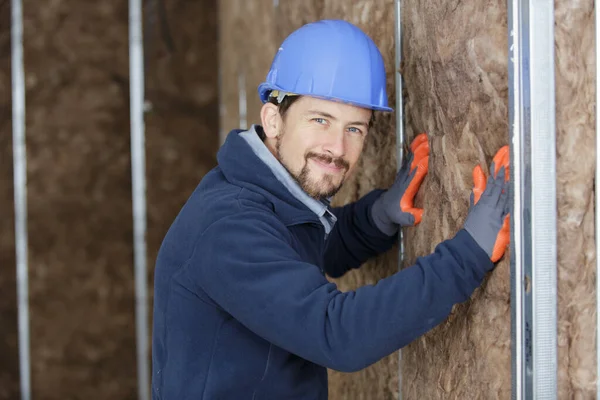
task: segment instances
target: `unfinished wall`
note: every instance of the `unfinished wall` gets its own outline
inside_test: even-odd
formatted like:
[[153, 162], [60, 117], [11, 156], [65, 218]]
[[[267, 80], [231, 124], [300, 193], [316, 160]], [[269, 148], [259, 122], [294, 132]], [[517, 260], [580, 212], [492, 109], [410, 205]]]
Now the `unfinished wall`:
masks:
[[[488, 164], [498, 148], [508, 143], [507, 20], [506, 2], [427, 3], [408, 0], [403, 2], [404, 56], [404, 77], [406, 84], [406, 116], [409, 137], [425, 129], [431, 136], [430, 169], [420, 196], [427, 213], [419, 229], [407, 230], [407, 265], [418, 256], [430, 253], [436, 243], [453, 235], [463, 222], [466, 215], [472, 168], [478, 162]], [[593, 70], [594, 66], [592, 1], [556, 4], [557, 89], [559, 248], [559, 398], [593, 398], [595, 371], [595, 334], [593, 204], [593, 184], [594, 169]], [[506, 257], [468, 303], [457, 307], [447, 322], [405, 349], [402, 369], [404, 398], [472, 398], [501, 399], [510, 398], [510, 282], [508, 261]]]
[[582, 0], [573, 2], [558, 2], [555, 7], [556, 51], [557, 140], [558, 240], [559, 282], [558, 286], [559, 308], [558, 342], [559, 346], [559, 398], [594, 399], [596, 391], [596, 317], [595, 266], [596, 258], [594, 234], [595, 216], [594, 212], [595, 196], [594, 190], [595, 154], [595, 92], [594, 3], [590, 0]]
[[[406, 229], [406, 267], [419, 256], [431, 253], [439, 242], [453, 236], [462, 225], [467, 214], [473, 167], [478, 163], [488, 165], [498, 148], [508, 143], [507, 18], [506, 1], [437, 3], [403, 0], [403, 67], [407, 142], [423, 130], [429, 134], [431, 147], [430, 170], [416, 203], [426, 208], [420, 227]], [[559, 224], [559, 398], [592, 398], [595, 375], [595, 332], [593, 210], [594, 153], [593, 96], [593, 71], [594, 67], [592, 1], [557, 4], [557, 97]], [[465, 398], [505, 399], [510, 397], [510, 267], [506, 256], [470, 301], [457, 307], [445, 323], [403, 350], [402, 378], [404, 399]], [[287, 35], [305, 23], [324, 18], [342, 18], [357, 24], [377, 42], [386, 61], [389, 101], [394, 106], [394, 2], [316, 0], [299, 2], [290, 0], [255, 2], [253, 8], [235, 11], [231, 1], [221, 11], [221, 32], [238, 32], [220, 44], [223, 76], [221, 106], [227, 109], [221, 115], [222, 124], [231, 127], [239, 124], [237, 72], [224, 69], [239, 64], [239, 57], [261, 67], [253, 70], [251, 79], [246, 79], [249, 124], [258, 122], [258, 115], [249, 111], [260, 107], [255, 87], [264, 79], [276, 48]], [[392, 181], [396, 171], [394, 114], [380, 114], [365, 148], [359, 171], [335, 198], [334, 205], [343, 204], [357, 199], [375, 187], [387, 187]], [[330, 372], [330, 398], [335, 399], [398, 399], [398, 354], [392, 354], [365, 370], [351, 374]], [[397, 248], [336, 281], [342, 291], [376, 282], [397, 270]], [[241, 15], [253, 23], [244, 25]], [[233, 25], [245, 28], [236, 31]]]
[[[274, 15], [273, 0], [246, 1], [242, 0], [226, 0], [219, 2], [219, 71], [220, 89], [219, 93], [220, 109], [220, 128], [222, 141], [232, 129], [243, 127], [240, 123], [240, 117], [246, 120], [246, 128], [261, 121], [259, 115], [261, 103], [258, 98], [257, 87], [264, 79], [277, 45], [274, 40], [275, 29], [273, 25]], [[243, 107], [240, 115], [240, 89], [242, 93], [242, 101], [246, 108], [245, 113]]]
[[[269, 0], [246, 1], [242, 0], [224, 0], [219, 2], [219, 77], [220, 85], [219, 96], [220, 118], [220, 130], [222, 140], [233, 129], [240, 128], [245, 119], [246, 127], [260, 123], [260, 109], [262, 105], [257, 93], [258, 85], [264, 81], [279, 44], [293, 31], [305, 23], [319, 19], [323, 0], [308, 0], [304, 1], [284, 0], [275, 1]], [[247, 109], [240, 110], [240, 92], [242, 97], [241, 101]]]
[[[421, 131], [429, 132], [431, 149], [429, 173], [419, 194], [426, 213], [419, 228], [406, 230], [406, 265], [410, 265], [419, 256], [431, 253], [437, 243], [451, 237], [462, 225], [467, 214], [469, 194], [472, 187], [471, 171], [478, 162], [488, 166], [496, 150], [508, 142], [508, 115], [506, 5], [502, 0], [484, 4], [476, 1], [428, 4], [416, 1], [404, 1], [403, 12], [405, 101], [407, 136], [412, 137]], [[510, 397], [510, 283], [508, 258], [499, 263], [489, 280], [473, 295], [473, 301], [460, 305], [445, 323], [404, 350], [402, 367], [403, 393], [406, 398], [474, 398], [505, 399]]]
[[[92, 3], [58, 0], [40, 7], [35, 1], [23, 1], [27, 114], [28, 188], [30, 253], [31, 349], [33, 398], [49, 399], [121, 399], [137, 397], [130, 165], [129, 124], [128, 18], [127, 1], [106, 1]], [[146, 2], [146, 60], [148, 113], [146, 117], [148, 198], [148, 274], [150, 290], [154, 258], [166, 229], [199, 180], [215, 163], [215, 152], [218, 144], [216, 35], [216, 0], [192, 2], [173, 1], [164, 9], [159, 1]], [[9, 2], [0, 2], [0, 146], [1, 179], [0, 302], [0, 399], [18, 399], [18, 367], [13, 219], [10, 113], [10, 79]], [[161, 15], [170, 20], [170, 29], [161, 29]]]

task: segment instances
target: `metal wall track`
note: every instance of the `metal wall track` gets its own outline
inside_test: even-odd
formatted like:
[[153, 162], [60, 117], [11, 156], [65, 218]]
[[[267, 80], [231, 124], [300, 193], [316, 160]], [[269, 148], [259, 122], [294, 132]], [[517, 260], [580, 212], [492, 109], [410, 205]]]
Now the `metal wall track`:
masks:
[[556, 155], [554, 55], [554, 3], [549, 0], [510, 0], [509, 5], [509, 111], [511, 142], [511, 179], [514, 198], [511, 215], [511, 242], [512, 392], [512, 399], [556, 399], [557, 389], [557, 319], [556, 190]]

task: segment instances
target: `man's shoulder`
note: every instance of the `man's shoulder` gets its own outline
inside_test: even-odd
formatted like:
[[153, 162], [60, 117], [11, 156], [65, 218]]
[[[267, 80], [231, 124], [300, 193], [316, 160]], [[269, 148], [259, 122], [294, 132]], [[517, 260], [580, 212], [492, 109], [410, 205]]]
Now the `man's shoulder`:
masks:
[[286, 226], [273, 210], [266, 199], [257, 196], [253, 193], [248, 193], [247, 189], [240, 188], [236, 194], [232, 193], [216, 202], [212, 202], [212, 206], [206, 210], [206, 214], [199, 238], [199, 246], [222, 246], [232, 240], [241, 241], [264, 240], [265, 238], [290, 241], [290, 233]]
[[218, 212], [218, 210], [225, 209], [230, 213], [259, 212], [273, 213], [274, 207], [271, 200], [264, 195], [226, 181], [222, 181], [215, 185], [201, 183], [198, 187], [194, 194], [198, 202], [202, 204], [206, 212]]
[[272, 201], [265, 195], [226, 181], [222, 181], [215, 185], [200, 185], [192, 197], [197, 205], [213, 224], [224, 219], [233, 219], [241, 222], [250, 219], [256, 219], [273, 221], [273, 219], [278, 220]]

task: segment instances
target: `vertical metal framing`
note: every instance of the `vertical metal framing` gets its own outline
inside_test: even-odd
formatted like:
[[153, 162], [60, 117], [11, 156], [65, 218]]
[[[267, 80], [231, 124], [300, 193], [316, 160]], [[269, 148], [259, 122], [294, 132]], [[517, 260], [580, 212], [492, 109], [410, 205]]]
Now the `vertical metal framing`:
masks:
[[[136, 324], [137, 335], [139, 398], [143, 400], [149, 400], [148, 324], [146, 273], [146, 231], [144, 125], [143, 119], [144, 107], [144, 88], [142, 30], [142, 10], [140, 0], [130, 0], [129, 5], [130, 16], [129, 23], [130, 58], [131, 120], [133, 197], [135, 256]], [[17, 292], [20, 376], [21, 399], [27, 400], [31, 398], [28, 280], [27, 184], [26, 171], [25, 118], [25, 96], [24, 79], [22, 5], [20, 0], [11, 0], [11, 30], [12, 108], [15, 219], [15, 239], [17, 271]]]
[[146, 239], [146, 191], [145, 168], [144, 97], [143, 31], [142, 20], [142, 7], [141, 0], [129, 0], [129, 21], [130, 111], [132, 186], [134, 230], [135, 297], [136, 318], [137, 353], [138, 399], [143, 400], [150, 400], [150, 388], [149, 379], [150, 375], [149, 360], [149, 343], [147, 280]]
[[512, 399], [556, 399], [557, 387], [557, 330], [556, 189], [556, 156], [554, 54], [554, 4], [552, 0], [512, 0], [508, 2], [509, 20], [509, 112], [511, 140], [511, 179], [514, 198], [511, 216], [511, 246], [512, 390]]
[[27, 400], [31, 399], [30, 358], [30, 341], [28, 285], [28, 241], [27, 218], [27, 186], [25, 124], [25, 97], [23, 51], [23, 29], [22, 6], [21, 0], [11, 0], [11, 31], [12, 105], [13, 157], [15, 224], [15, 232], [17, 291], [18, 323], [21, 398]]
[[[396, 104], [396, 139], [397, 161], [397, 168], [401, 167], [403, 159], [404, 132], [403, 103], [403, 90], [401, 69], [402, 53], [402, 42], [401, 5], [401, 0], [395, 0], [395, 52]], [[398, 236], [399, 247], [398, 264], [398, 269], [402, 269], [404, 258], [404, 244], [402, 230], [400, 228]], [[399, 350], [398, 376], [399, 386], [399, 400], [402, 400], [402, 350]]]
[[511, 350], [512, 400], [519, 400], [523, 399], [523, 309], [523, 275], [521, 257], [522, 246], [521, 233], [521, 218], [518, 212], [521, 202], [520, 177], [521, 161], [520, 163], [521, 142], [518, 136], [521, 117], [520, 98], [514, 98], [520, 96], [521, 91], [520, 84], [520, 51], [519, 47], [520, 43], [519, 6], [512, 0], [508, 2], [509, 36], [509, 68], [508, 72], [509, 84], [509, 125], [511, 141], [510, 154], [512, 167], [510, 171], [510, 179], [513, 189], [513, 203], [511, 209], [511, 237], [510, 244], [511, 250], [510, 254], [511, 270]]

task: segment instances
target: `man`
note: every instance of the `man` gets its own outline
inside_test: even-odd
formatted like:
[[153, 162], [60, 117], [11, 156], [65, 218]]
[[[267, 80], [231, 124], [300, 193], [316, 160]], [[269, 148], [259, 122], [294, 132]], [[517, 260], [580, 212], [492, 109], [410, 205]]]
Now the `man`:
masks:
[[[393, 246], [399, 227], [419, 224], [422, 211], [413, 207], [413, 199], [427, 171], [429, 148], [425, 134], [414, 139], [409, 155], [390, 190], [374, 190], [356, 202], [334, 209], [327, 203], [356, 167], [375, 111], [388, 111], [384, 62], [375, 44], [358, 28], [344, 21], [322, 21], [304, 26], [290, 35], [280, 47], [266, 80], [258, 89], [262, 100], [261, 123], [246, 131], [232, 130], [218, 154], [218, 167], [207, 174], [184, 206], [164, 239], [156, 263], [153, 344], [153, 399], [327, 399], [327, 368], [342, 371], [358, 371], [399, 349], [446, 319], [454, 304], [467, 300], [503, 252], [507, 242], [507, 203], [505, 169], [493, 167], [487, 186], [482, 170], [476, 170], [477, 183], [465, 225], [455, 237], [439, 244], [434, 254], [418, 259], [416, 264], [374, 284], [343, 294], [325, 276], [338, 277]], [[505, 166], [509, 165], [506, 152], [495, 160]]]

